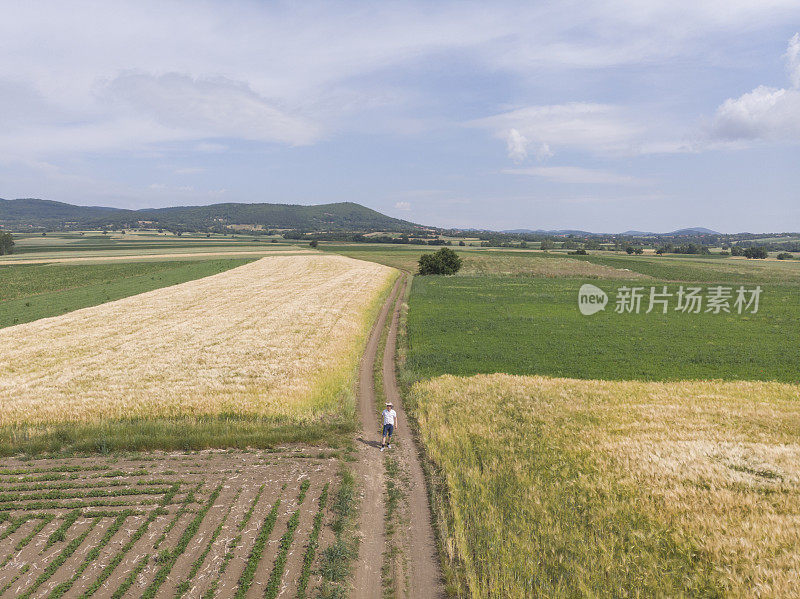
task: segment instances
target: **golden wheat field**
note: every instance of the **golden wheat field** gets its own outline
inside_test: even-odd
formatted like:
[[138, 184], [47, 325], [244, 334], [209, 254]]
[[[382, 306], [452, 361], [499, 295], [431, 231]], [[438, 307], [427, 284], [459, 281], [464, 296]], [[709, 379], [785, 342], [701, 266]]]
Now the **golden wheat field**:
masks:
[[800, 386], [760, 382], [618, 382], [493, 375], [460, 378], [448, 375], [415, 384], [412, 397], [418, 409], [421, 436], [440, 475], [440, 491], [436, 504], [451, 580], [475, 597], [602, 596], [657, 596], [800, 597]]
[[385, 266], [332, 255], [270, 256], [220, 274], [62, 315], [0, 330], [0, 425], [98, 422], [103, 420], [204, 415], [264, 416], [287, 422], [309, 422], [347, 409], [353, 399], [348, 397], [364, 339], [381, 296], [393, 280], [395, 271]]

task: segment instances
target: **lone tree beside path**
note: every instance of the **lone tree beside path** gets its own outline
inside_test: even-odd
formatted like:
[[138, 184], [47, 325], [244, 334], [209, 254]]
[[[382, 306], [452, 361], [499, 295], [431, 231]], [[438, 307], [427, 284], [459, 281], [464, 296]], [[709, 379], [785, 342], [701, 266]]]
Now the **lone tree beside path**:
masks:
[[419, 275], [431, 275], [435, 274], [444, 275], [449, 275], [454, 274], [462, 267], [462, 260], [451, 248], [443, 248], [432, 254], [425, 254], [420, 257], [419, 262]]

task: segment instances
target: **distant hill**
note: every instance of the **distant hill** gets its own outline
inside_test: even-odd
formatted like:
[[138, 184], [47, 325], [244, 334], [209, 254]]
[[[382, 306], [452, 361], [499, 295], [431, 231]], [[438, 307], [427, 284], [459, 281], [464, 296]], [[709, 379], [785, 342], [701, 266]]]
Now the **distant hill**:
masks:
[[700, 227], [692, 227], [677, 230], [668, 234], [671, 235], [719, 235], [720, 233], [706, 228]]
[[510, 230], [503, 230], [502, 233], [515, 234], [563, 235], [570, 235], [583, 236], [596, 235], [595, 233], [579, 230], [571, 230], [567, 229], [555, 230], [547, 230], [539, 229], [535, 230], [527, 229], [512, 229]]
[[106, 207], [80, 206], [40, 199], [0, 200], [0, 225], [8, 229], [23, 229], [33, 227], [53, 229], [107, 228], [138, 227], [140, 221], [149, 221], [149, 226], [168, 229], [197, 230], [217, 229], [236, 224], [259, 225], [266, 229], [294, 229], [310, 231], [414, 231], [424, 228], [414, 223], [393, 218], [358, 204], [350, 202], [314, 205], [226, 203], [203, 206], [188, 206], [153, 209], [131, 210]]
[[621, 233], [619, 235], [626, 236], [640, 237], [645, 236], [653, 236], [657, 233], [634, 230], [629, 230]]

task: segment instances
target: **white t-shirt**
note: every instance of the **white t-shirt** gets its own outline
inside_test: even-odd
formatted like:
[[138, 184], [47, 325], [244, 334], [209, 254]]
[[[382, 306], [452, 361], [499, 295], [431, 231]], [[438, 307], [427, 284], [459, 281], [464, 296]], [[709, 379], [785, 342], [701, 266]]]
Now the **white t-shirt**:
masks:
[[394, 425], [397, 417], [397, 415], [394, 409], [389, 410], [385, 409], [382, 413], [383, 419], [383, 425], [389, 424], [390, 425]]

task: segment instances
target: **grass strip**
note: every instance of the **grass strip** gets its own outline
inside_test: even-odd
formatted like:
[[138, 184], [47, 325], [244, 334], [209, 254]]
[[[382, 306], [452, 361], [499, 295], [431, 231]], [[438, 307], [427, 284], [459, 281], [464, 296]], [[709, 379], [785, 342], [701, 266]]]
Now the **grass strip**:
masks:
[[[157, 509], [152, 511], [146, 520], [136, 531], [129, 540], [118, 552], [112, 560], [103, 570], [91, 586], [87, 588], [81, 596], [81, 599], [86, 599], [94, 594], [108, 578], [123, 559], [126, 554], [145, 533], [151, 523], [162, 513], [162, 509]], [[161, 508], [169, 504], [174, 496], [179, 492], [180, 486], [175, 484], [166, 495], [162, 499], [160, 505]]]
[[276, 599], [278, 593], [280, 589], [280, 584], [288, 557], [288, 552], [292, 544], [295, 532], [299, 525], [300, 510], [296, 510], [287, 522], [287, 530], [280, 539], [279, 548], [264, 594], [265, 599]]
[[74, 584], [86, 569], [98, 556], [100, 552], [122, 526], [127, 518], [131, 515], [131, 510], [127, 510], [120, 513], [97, 545], [91, 549], [84, 560], [69, 580], [61, 583], [53, 589], [47, 599], [57, 599], [63, 596]]
[[134, 568], [113, 594], [110, 599], [121, 599], [133, 584], [138, 576], [146, 566], [151, 556], [146, 555], [142, 558], [141, 558]]
[[297, 587], [296, 599], [305, 599], [307, 589], [311, 571], [318, 546], [318, 539], [321, 531], [324, 515], [324, 511], [327, 501], [329, 484], [326, 482], [319, 499], [319, 507], [317, 512], [314, 517], [312, 530], [307, 548], [304, 555], [302, 568]]
[[53, 561], [51, 561], [39, 577], [34, 582], [30, 588], [17, 599], [29, 599], [37, 589], [53, 575], [63, 564], [80, 546], [94, 528], [99, 523], [100, 519], [94, 519], [86, 531], [71, 541], [60, 553]]
[[253, 581], [256, 570], [269, 537], [277, 519], [277, 514], [280, 503], [279, 498], [265, 518], [250, 554], [247, 562], [238, 582], [238, 587], [235, 595], [235, 599], [244, 599]]
[[219, 524], [212, 534], [203, 552], [193, 563], [189, 573], [184, 581], [178, 586], [175, 597], [177, 599], [184, 595], [189, 589], [191, 582], [194, 578], [201, 567], [212, 547], [222, 530], [224, 525], [227, 520], [229, 515], [241, 492], [241, 489], [239, 489], [230, 504]]
[[217, 499], [223, 486], [219, 485], [212, 493], [203, 507], [197, 514], [194, 519], [186, 528], [180, 538], [174, 550], [169, 553], [169, 557], [157, 572], [153, 581], [142, 595], [142, 599], [151, 599], [155, 597], [161, 586], [166, 580], [178, 558], [182, 555], [189, 543], [197, 533], [205, 517], [212, 506]]
[[386, 505], [385, 524], [386, 548], [383, 554], [382, 577], [385, 597], [399, 597], [399, 591], [395, 565], [397, 560], [403, 558], [402, 551], [395, 538], [397, 521], [401, 516], [399, 510], [400, 502], [404, 499], [405, 495], [400, 484], [400, 471], [398, 462], [392, 457], [386, 456], [384, 463], [386, 475]]

